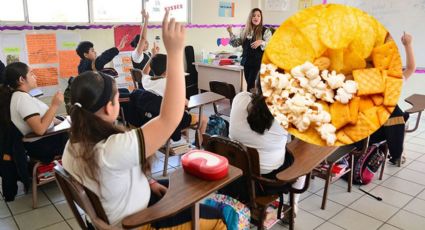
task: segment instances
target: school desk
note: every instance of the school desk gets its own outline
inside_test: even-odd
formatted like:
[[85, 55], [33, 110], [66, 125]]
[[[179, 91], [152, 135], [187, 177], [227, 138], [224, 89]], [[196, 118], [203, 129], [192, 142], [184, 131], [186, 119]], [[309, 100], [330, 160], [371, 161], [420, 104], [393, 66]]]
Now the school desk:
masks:
[[405, 111], [406, 112], [410, 114], [418, 113], [414, 127], [411, 129], [406, 129], [407, 134], [408, 133], [416, 131], [419, 125], [421, 117], [422, 112], [425, 110], [425, 95], [419, 94], [414, 94], [405, 99], [405, 101], [411, 105], [413, 107]]
[[198, 88], [201, 90], [210, 91], [209, 82], [212, 81], [218, 81], [225, 82], [231, 84], [235, 87], [236, 93], [238, 93], [246, 89], [246, 84], [245, 80], [243, 76], [244, 75], [243, 70], [243, 66], [235, 65], [227, 65], [219, 66], [221, 65], [202, 63], [198, 62], [194, 62], [195, 67], [198, 72]]
[[66, 116], [64, 120], [60, 123], [56, 125], [51, 128], [47, 129], [46, 133], [42, 135], [38, 135], [34, 133], [30, 133], [24, 136], [23, 139], [24, 142], [28, 142], [32, 141], [36, 138], [51, 136], [61, 133], [66, 132], [68, 132], [71, 127], [71, 123], [70, 116]]

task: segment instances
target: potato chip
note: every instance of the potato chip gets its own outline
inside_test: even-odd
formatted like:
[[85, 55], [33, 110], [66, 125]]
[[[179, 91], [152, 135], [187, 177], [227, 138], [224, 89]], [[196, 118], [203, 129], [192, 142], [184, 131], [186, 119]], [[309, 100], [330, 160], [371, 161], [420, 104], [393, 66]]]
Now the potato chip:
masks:
[[308, 41], [314, 50], [315, 54], [315, 57], [319, 57], [325, 52], [327, 48], [321, 41], [319, 37], [318, 29], [320, 21], [325, 9], [325, 5], [319, 5], [313, 8], [308, 8], [296, 14], [290, 19], [291, 21]]
[[375, 30], [376, 36], [375, 43], [374, 47], [376, 47], [380, 46], [384, 44], [388, 33], [384, 26], [378, 21], [376, 20], [374, 20], [375, 24]]
[[361, 99], [360, 97], [355, 96], [350, 100], [349, 104], [350, 114], [350, 124], [356, 124], [356, 123], [358, 119], [359, 108]]
[[387, 77], [386, 80], [385, 89], [384, 100], [383, 104], [387, 106], [393, 106], [397, 105], [398, 100], [401, 93], [402, 83], [403, 85], [403, 80], [399, 78]]
[[385, 123], [390, 116], [390, 114], [387, 109], [383, 106], [379, 106], [377, 110], [377, 113], [380, 125], [381, 126]]
[[382, 105], [382, 104], [384, 100], [384, 96], [380, 94], [375, 94], [370, 96], [373, 101], [373, 102], [375, 105], [376, 106]]
[[336, 134], [337, 140], [344, 144], [351, 144], [353, 143], [353, 139], [352, 141], [351, 138], [342, 130], [340, 130], [336, 132]]
[[295, 136], [297, 138], [309, 143], [321, 146], [326, 146], [326, 141], [321, 138], [319, 133], [312, 127], [311, 127], [304, 132], [301, 132], [297, 129], [291, 126], [291, 127], [288, 128], [288, 132]]
[[354, 52], [358, 54], [362, 58], [364, 59], [370, 56], [373, 48], [374, 48], [376, 35], [375, 30], [375, 23], [373, 18], [367, 14], [360, 10], [354, 8], [354, 12], [357, 18], [358, 22], [358, 32], [353, 40], [350, 44], [349, 49]]
[[401, 58], [399, 54], [397, 53], [393, 56], [392, 60], [390, 64], [387, 72], [389, 76], [401, 78], [403, 77], [402, 64]]
[[374, 68], [367, 68], [369, 69], [354, 70], [353, 72], [353, 76], [358, 86], [358, 90], [357, 95], [361, 96], [362, 95], [368, 95], [372, 94], [383, 93], [385, 88], [384, 79], [381, 74], [381, 73], [378, 69]]
[[350, 116], [350, 110], [348, 104], [343, 104], [337, 101], [330, 105], [331, 123], [338, 129], [349, 123], [351, 121]]
[[270, 64], [271, 62], [265, 52], [262, 57], [262, 63], [265, 64]]
[[374, 107], [374, 104], [371, 98], [369, 97], [362, 96], [364, 97], [360, 97], [359, 108], [359, 112], [362, 112], [372, 107]]
[[270, 61], [274, 64], [280, 68], [288, 71], [294, 67], [302, 64], [308, 61], [313, 62], [314, 60], [315, 54], [313, 49], [308, 41], [290, 21], [285, 21], [276, 31], [272, 37], [266, 48], [265, 52]]
[[366, 66], [366, 62], [364, 58], [360, 57], [360, 55], [353, 51], [349, 49], [344, 49], [343, 62], [343, 69], [340, 71], [344, 74], [351, 74], [352, 71], [358, 69], [364, 69]]
[[314, 65], [318, 67], [321, 71], [329, 68], [331, 63], [330, 59], [327, 57], [322, 56], [322, 57], [317, 58], [313, 63]]
[[331, 64], [330, 62], [330, 69], [328, 70], [334, 70], [338, 73], [343, 69], [344, 65], [344, 54], [343, 49], [339, 49], [333, 50], [334, 49], [330, 49], [327, 51], [328, 53]]
[[380, 123], [377, 112], [378, 108], [379, 107], [374, 106], [364, 111], [363, 112], [366, 117], [373, 123], [373, 130], [377, 130], [380, 126]]
[[382, 70], [386, 70], [388, 69], [390, 65], [394, 55], [398, 55], [398, 50], [396, 45], [394, 41], [390, 41], [390, 42], [384, 44], [373, 49], [372, 55], [373, 63], [376, 69], [377, 68]]
[[335, 49], [341, 49], [347, 47], [357, 34], [358, 30], [358, 24], [357, 19], [353, 11], [353, 8], [342, 5], [331, 4], [326, 7], [324, 14], [321, 19], [319, 27], [319, 33], [320, 39], [328, 48]]
[[334, 146], [343, 146], [347, 144], [341, 142], [337, 140], [334, 144]]
[[349, 125], [345, 127], [344, 127], [343, 131], [355, 142], [359, 141], [363, 139], [371, 134], [375, 131], [373, 122], [370, 121], [367, 116], [362, 113], [359, 113], [359, 115], [358, 122], [354, 125]]

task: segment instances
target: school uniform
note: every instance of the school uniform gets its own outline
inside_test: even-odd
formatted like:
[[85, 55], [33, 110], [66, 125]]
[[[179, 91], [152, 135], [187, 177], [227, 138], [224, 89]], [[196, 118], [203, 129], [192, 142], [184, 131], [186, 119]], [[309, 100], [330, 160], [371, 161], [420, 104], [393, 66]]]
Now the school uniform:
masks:
[[106, 64], [112, 61], [114, 57], [118, 55], [119, 54], [119, 50], [115, 47], [112, 48], [105, 51], [99, 56], [96, 58], [94, 63], [90, 60], [86, 58], [80, 60], [80, 62], [78, 66], [78, 74], [80, 74], [86, 71], [91, 71], [102, 70]]
[[251, 48], [251, 43], [255, 41], [255, 38], [248, 39], [242, 40], [241, 37], [237, 37], [236, 35], [232, 35], [230, 40], [230, 44], [234, 47], [242, 46], [243, 50], [241, 64], [244, 68], [244, 74], [247, 85], [247, 90], [254, 88], [256, 79], [261, 66], [261, 62], [263, 53], [266, 45], [272, 36], [272, 29], [264, 27], [262, 29], [262, 40], [264, 41], [260, 46], [255, 49]]
[[5, 80], [3, 74], [4, 69], [5, 71], [5, 66], [3, 62], [0, 60], [0, 84], [3, 84]]
[[[95, 181], [83, 176], [79, 163], [82, 159], [74, 156], [75, 152], [80, 150], [80, 144], [67, 142], [62, 160], [63, 166], [72, 176], [98, 196], [110, 223], [116, 226], [121, 226], [121, 222], [124, 217], [135, 213], [148, 207], [151, 200], [158, 200], [151, 192], [147, 177], [142, 171], [141, 166], [144, 165], [146, 160], [144, 136], [141, 128], [121, 133], [115, 134], [95, 145], [97, 157], [97, 163], [99, 166], [99, 186]], [[170, 227], [185, 224], [190, 220], [190, 216], [177, 215], [158, 222], [162, 226]], [[214, 218], [207, 218], [213, 225], [217, 226], [226, 227], [220, 217], [216, 215], [205, 215]], [[153, 225], [147, 225], [139, 229], [151, 229]], [[203, 217], [201, 210], [201, 219]]]
[[[137, 54], [139, 53], [135, 50], [133, 50], [131, 55], [132, 65], [133, 63], [133, 68], [143, 70], [149, 61], [152, 56], [153, 55], [149, 52], [144, 52], [141, 54]], [[152, 70], [149, 73], [150, 76], [154, 76], [154, 74]]]
[[[11, 119], [13, 123], [21, 133], [24, 136], [34, 131], [33, 130], [26, 121], [30, 118], [37, 115], [43, 117], [49, 108], [45, 103], [25, 92], [17, 91], [12, 94], [10, 106]], [[68, 136], [66, 133], [63, 133], [51, 136], [35, 138], [28, 142], [24, 142], [25, 148], [30, 156], [47, 163], [52, 161], [56, 155], [61, 155]], [[50, 129], [54, 126], [53, 122], [49, 126]]]

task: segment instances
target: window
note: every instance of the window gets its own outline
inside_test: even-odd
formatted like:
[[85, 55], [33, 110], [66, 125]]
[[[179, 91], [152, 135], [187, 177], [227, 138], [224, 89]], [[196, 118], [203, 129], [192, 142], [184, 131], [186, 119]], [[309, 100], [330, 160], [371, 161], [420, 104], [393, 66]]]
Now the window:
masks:
[[0, 21], [25, 21], [24, 12], [23, 0], [13, 0], [15, 1], [7, 0], [0, 0]]
[[93, 0], [93, 21], [96, 22], [141, 22], [142, 20], [141, 12], [142, 8], [142, 0]]
[[145, 0], [145, 9], [149, 12], [150, 16], [149, 20], [152, 22], [160, 22], [163, 20], [163, 16], [165, 12], [165, 8], [170, 8], [170, 18], [173, 17], [177, 20], [175, 21], [184, 22], [188, 22], [189, 9], [188, 8], [188, 0]]
[[74, 23], [89, 22], [88, 11], [88, 4], [87, 0], [71, 0], [73, 1], [65, 0], [27, 0], [28, 7], [29, 21], [31, 23]]

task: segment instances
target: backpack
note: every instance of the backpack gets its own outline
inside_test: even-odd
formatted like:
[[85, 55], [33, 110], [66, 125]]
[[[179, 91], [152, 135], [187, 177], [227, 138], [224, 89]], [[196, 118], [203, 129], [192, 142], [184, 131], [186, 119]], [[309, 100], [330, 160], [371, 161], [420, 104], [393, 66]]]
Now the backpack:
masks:
[[353, 183], [358, 184], [364, 185], [368, 184], [372, 181], [375, 174], [383, 163], [385, 163], [385, 153], [384, 147], [385, 141], [373, 144], [368, 147], [366, 152], [358, 157], [355, 157], [354, 162], [353, 179]]
[[250, 230], [250, 209], [245, 205], [239, 201], [229, 196], [221, 194], [216, 194], [211, 197], [205, 200], [204, 204], [220, 209], [222, 213], [227, 226], [228, 230]]
[[229, 128], [228, 121], [227, 121], [219, 116], [215, 115], [211, 115], [209, 118], [209, 120], [207, 126], [206, 133], [212, 136], [213, 135], [217, 135], [227, 137], [228, 135], [228, 126]]

